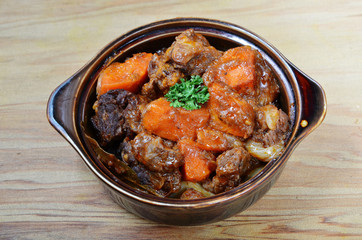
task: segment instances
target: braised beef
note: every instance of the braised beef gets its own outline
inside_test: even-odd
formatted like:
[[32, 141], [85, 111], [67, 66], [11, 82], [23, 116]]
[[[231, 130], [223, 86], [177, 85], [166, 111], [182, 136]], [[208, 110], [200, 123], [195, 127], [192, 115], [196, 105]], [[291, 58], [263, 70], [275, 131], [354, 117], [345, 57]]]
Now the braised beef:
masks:
[[116, 141], [121, 141], [125, 137], [142, 131], [142, 125], [140, 124], [141, 118], [141, 109], [143, 105], [147, 103], [146, 98], [132, 93], [122, 89], [115, 90], [111, 90], [100, 96], [95, 106], [95, 115], [90, 119], [97, 132], [102, 146], [106, 146], [110, 143]]
[[289, 127], [289, 119], [287, 114], [280, 109], [278, 110], [279, 116], [277, 122], [276, 120], [276, 125], [275, 129], [269, 129], [266, 122], [265, 116], [262, 112], [258, 111], [257, 112], [257, 122], [259, 127], [255, 132], [252, 137], [255, 141], [263, 143], [264, 147], [269, 147], [274, 145], [286, 139], [288, 133]]
[[193, 29], [190, 29], [177, 36], [175, 41], [167, 50], [159, 51], [154, 54], [150, 62], [148, 70], [149, 82], [142, 87], [142, 95], [148, 96], [149, 98], [154, 99], [164, 95], [168, 92], [169, 88], [179, 82], [181, 78], [193, 75], [202, 75], [213, 61], [221, 56], [223, 54], [208, 43], [205, 37], [200, 34], [195, 33]]
[[163, 183], [162, 190], [167, 194], [174, 193], [180, 190], [181, 186], [182, 177], [181, 173], [179, 169], [177, 169], [172, 172], [162, 173], [160, 173], [164, 180], [164, 185]]
[[185, 73], [185, 75], [202, 75], [213, 61], [217, 59], [223, 54], [219, 51], [209, 44], [206, 38], [200, 34], [196, 33], [193, 29], [188, 29], [176, 37], [175, 41], [170, 48], [171, 56], [175, 67]]
[[260, 106], [264, 106], [265, 105], [270, 104], [275, 101], [279, 93], [279, 86], [277, 82], [276, 78], [274, 74], [260, 53], [258, 51], [257, 58], [255, 71], [256, 69], [256, 74], [259, 84], [259, 92], [257, 96], [257, 102]]
[[152, 99], [155, 99], [166, 94], [171, 86], [175, 85], [175, 84], [181, 80], [179, 79], [184, 77], [184, 75], [180, 69], [175, 68], [172, 64], [171, 57], [170, 59], [170, 54], [165, 53], [165, 51], [159, 51], [153, 55], [151, 60], [149, 64], [148, 71], [149, 82], [144, 84], [141, 91], [142, 95], [146, 96]]
[[151, 187], [156, 190], [160, 190], [157, 192], [163, 195], [167, 195], [171, 193], [176, 192], [180, 189], [181, 185], [181, 174], [179, 169], [175, 169], [171, 172], [155, 172], [148, 169], [142, 162], [138, 161], [135, 155], [133, 147], [132, 142], [126, 139], [121, 144], [119, 149], [122, 160], [135, 171], [139, 180], [142, 185], [147, 185]]
[[216, 174], [212, 179], [212, 181], [205, 184], [204, 185], [208, 190], [214, 193], [219, 193], [233, 188], [240, 184], [242, 178], [247, 172], [250, 168], [250, 161], [251, 157], [249, 153], [242, 147], [238, 147], [226, 151], [217, 157], [216, 162], [217, 163]]
[[96, 104], [96, 114], [91, 119], [93, 125], [98, 132], [100, 140], [100, 144], [103, 146], [107, 145], [109, 142], [122, 139], [126, 135], [128, 130], [124, 125], [125, 121], [123, 113], [127, 106], [129, 98], [134, 98], [133, 94], [127, 91], [123, 90], [111, 90], [105, 94], [101, 95], [98, 100]]
[[180, 199], [185, 200], [197, 199], [204, 198], [204, 195], [200, 192], [194, 189], [190, 188], [188, 189], [186, 189], [182, 194], [180, 198]]
[[142, 132], [135, 137], [130, 143], [132, 147], [132, 152], [137, 160], [146, 166], [149, 170], [159, 172], [171, 172], [181, 166], [184, 162], [182, 154], [178, 150], [177, 148], [173, 149], [167, 146], [160, 137], [149, 134]]
[[129, 98], [127, 107], [125, 108], [124, 113], [125, 123], [125, 127], [131, 131], [136, 134], [140, 133], [144, 131], [143, 126], [141, 123], [142, 121], [142, 113], [146, 107], [150, 100], [147, 98], [141, 95], [135, 95], [135, 97]]

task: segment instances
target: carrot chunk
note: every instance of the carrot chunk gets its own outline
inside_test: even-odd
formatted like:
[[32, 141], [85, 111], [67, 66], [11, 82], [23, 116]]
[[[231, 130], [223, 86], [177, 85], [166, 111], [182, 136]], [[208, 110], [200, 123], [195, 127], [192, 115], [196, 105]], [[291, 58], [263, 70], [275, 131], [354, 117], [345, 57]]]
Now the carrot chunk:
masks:
[[193, 139], [196, 138], [196, 129], [197, 129], [206, 125], [209, 119], [209, 114], [207, 109], [205, 108], [190, 111], [182, 108], [177, 108], [171, 107], [169, 102], [164, 98], [160, 98], [148, 104], [143, 115], [142, 122], [143, 127], [148, 131], [163, 138], [165, 138], [173, 141], [177, 141], [183, 138], [189, 138]]
[[122, 89], [127, 90], [134, 93], [138, 92], [147, 79], [148, 73], [147, 69], [150, 61], [152, 57], [152, 53], [139, 53], [128, 59], [123, 63], [115, 62], [113, 63], [102, 71], [99, 77], [97, 85], [97, 91], [98, 95], [102, 95], [110, 90], [117, 89]]
[[255, 68], [257, 52], [248, 46], [244, 46], [242, 47], [238, 47], [227, 50], [208, 70], [205, 74], [212, 79], [221, 81], [225, 83], [239, 93], [244, 95], [253, 96], [256, 92], [257, 85]]
[[197, 137], [196, 142], [198, 147], [204, 150], [218, 152], [222, 152], [232, 148], [242, 146], [243, 144], [241, 140], [237, 137], [233, 135], [227, 134], [218, 130], [210, 128], [202, 128], [197, 130]]
[[190, 139], [183, 139], [178, 141], [177, 145], [180, 151], [184, 156], [184, 165], [182, 166], [183, 180], [188, 181], [195, 182], [199, 182], [206, 179], [216, 168], [215, 156], [209, 152], [203, 150], [197, 147], [196, 143]]
[[244, 99], [237, 93], [230, 88], [229, 86], [222, 82], [211, 82], [209, 88], [210, 98], [207, 107], [210, 113], [210, 127], [212, 128], [226, 133], [244, 138], [250, 137], [254, 130], [255, 122], [255, 113], [253, 107]]

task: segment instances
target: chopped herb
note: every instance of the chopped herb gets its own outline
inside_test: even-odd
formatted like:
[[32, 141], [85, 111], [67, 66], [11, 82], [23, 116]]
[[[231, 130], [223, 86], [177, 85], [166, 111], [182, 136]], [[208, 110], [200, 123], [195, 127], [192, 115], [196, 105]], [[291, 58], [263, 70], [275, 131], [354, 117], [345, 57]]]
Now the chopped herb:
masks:
[[200, 76], [196, 75], [195, 76], [191, 76], [190, 80], [185, 80], [184, 78], [180, 78], [181, 82], [176, 84], [170, 88], [169, 92], [165, 95], [166, 99], [170, 102], [170, 106], [177, 108], [183, 107], [184, 109], [189, 110], [200, 109], [202, 104], [208, 101], [210, 96], [208, 92], [208, 88], [203, 85], [203, 80]]

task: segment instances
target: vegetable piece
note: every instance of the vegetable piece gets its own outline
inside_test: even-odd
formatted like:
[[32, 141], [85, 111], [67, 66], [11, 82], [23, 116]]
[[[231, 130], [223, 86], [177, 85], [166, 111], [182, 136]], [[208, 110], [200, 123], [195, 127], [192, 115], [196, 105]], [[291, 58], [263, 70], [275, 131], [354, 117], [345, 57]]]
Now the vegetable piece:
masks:
[[183, 108], [187, 110], [201, 109], [201, 104], [207, 102], [210, 96], [208, 92], [208, 88], [206, 86], [200, 85], [204, 82], [200, 76], [196, 75], [197, 76], [191, 76], [191, 79], [187, 81], [181, 77], [181, 83], [177, 83], [171, 87], [169, 91], [165, 96], [167, 100], [172, 103], [170, 105], [177, 108]]
[[273, 159], [278, 157], [282, 152], [284, 149], [284, 142], [282, 141], [276, 144], [269, 147], [264, 147], [263, 143], [254, 141], [255, 140], [248, 140], [245, 147], [250, 154], [251, 155], [264, 162], [268, 162]]
[[264, 167], [265, 166], [260, 166], [255, 168], [247, 174], [247, 179], [250, 179], [256, 176]]
[[222, 82], [212, 82], [209, 87], [210, 97], [207, 107], [210, 113], [210, 126], [215, 129], [237, 136], [245, 138], [248, 138], [253, 132], [255, 124], [255, 113], [253, 107], [244, 99], [227, 85]]
[[[182, 180], [180, 189], [176, 192], [170, 194], [169, 197], [172, 198], [182, 199], [186, 199], [185, 197], [184, 193], [188, 190], [194, 190], [202, 194], [202, 198], [214, 196], [214, 193], [211, 192], [207, 190], [199, 183], [192, 182], [188, 181], [183, 181]], [[187, 199], [191, 199], [192, 198], [187, 198]], [[183, 197], [181, 196], [184, 195]]]
[[216, 168], [215, 156], [209, 152], [203, 150], [197, 147], [196, 143], [192, 140], [188, 139], [181, 139], [177, 144], [181, 152], [184, 156], [184, 164], [182, 167], [183, 177], [184, 181], [199, 182], [206, 179]]
[[214, 194], [210, 192], [205, 189], [198, 183], [196, 183], [188, 181], [182, 181], [181, 186], [181, 192], [184, 189], [193, 189], [197, 191], [202, 193], [204, 197], [209, 197], [214, 195]]
[[209, 114], [207, 109], [203, 108], [196, 110], [191, 111], [185, 110], [181, 108], [175, 108], [171, 107], [168, 101], [164, 98], [160, 98], [154, 101], [153, 101], [147, 105], [145, 111], [143, 115], [142, 124], [145, 129], [150, 132], [161, 137], [174, 141], [184, 138], [190, 138], [194, 139], [196, 136], [196, 129], [203, 127], [206, 125], [209, 119]]
[[280, 116], [278, 108], [273, 105], [267, 105], [260, 108], [258, 112], [258, 113], [262, 114], [264, 119], [265, 119], [266, 126], [271, 130], [276, 130], [278, 121]]
[[138, 92], [147, 79], [147, 71], [149, 63], [152, 57], [152, 53], [140, 53], [133, 55], [133, 57], [128, 59], [123, 63], [115, 62], [113, 63], [102, 71], [99, 77], [97, 85], [97, 92], [99, 96], [113, 89], [122, 89], [127, 90], [134, 93]]
[[219, 152], [225, 151], [232, 148], [237, 147], [243, 146], [243, 143], [238, 137], [228, 134], [222, 132], [211, 128], [203, 128], [197, 130], [197, 140], [196, 140], [198, 147], [199, 147], [204, 150]]
[[280, 109], [278, 110], [276, 106], [270, 105], [265, 106], [261, 107], [256, 110], [256, 117], [257, 127], [252, 137], [254, 141], [262, 143], [264, 147], [269, 147], [275, 145], [281, 141], [286, 139], [289, 126], [289, 118], [287, 114]]
[[243, 47], [238, 47], [227, 50], [219, 59], [215, 61], [213, 65], [208, 69], [206, 73], [209, 79], [214, 79], [224, 82], [239, 93], [243, 95], [254, 96], [256, 93], [257, 85], [255, 69], [256, 57], [257, 52], [248, 46], [241, 46]]

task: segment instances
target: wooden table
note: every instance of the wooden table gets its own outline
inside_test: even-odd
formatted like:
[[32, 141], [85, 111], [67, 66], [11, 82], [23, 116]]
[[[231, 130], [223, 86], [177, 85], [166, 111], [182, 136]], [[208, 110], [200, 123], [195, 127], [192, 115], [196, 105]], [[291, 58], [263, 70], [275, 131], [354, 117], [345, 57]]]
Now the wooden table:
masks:
[[[362, 1], [218, 1], [165, 1], [78, 1], [20, 1], [2, 0], [0, 4], [0, 79], [1, 83], [0, 106], [0, 239], [316, 239], [362, 239], [362, 61]], [[259, 201], [249, 209], [229, 219], [209, 225], [192, 227], [177, 227], [162, 225], [141, 219], [123, 209], [113, 202], [70, 145], [49, 125], [45, 112], [48, 98], [53, 89], [73, 74], [111, 40], [136, 27], [155, 21], [175, 17], [201, 17], [218, 19], [234, 23], [251, 30], [266, 39], [302, 70], [321, 84], [326, 92], [328, 103], [327, 116], [322, 125], [304, 140], [294, 152], [280, 178], [271, 190]]]

